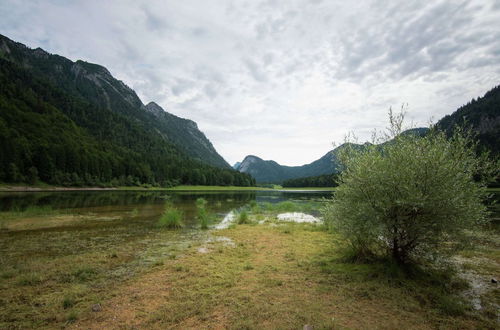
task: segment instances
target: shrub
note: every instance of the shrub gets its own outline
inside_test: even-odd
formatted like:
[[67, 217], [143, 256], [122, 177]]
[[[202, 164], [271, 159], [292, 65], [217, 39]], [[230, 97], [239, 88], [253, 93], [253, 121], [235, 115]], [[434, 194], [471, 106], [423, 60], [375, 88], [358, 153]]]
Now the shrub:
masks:
[[167, 209], [166, 209], [161, 217], [158, 222], [158, 226], [161, 227], [171, 229], [178, 229], [183, 227], [182, 220], [182, 212], [179, 210], [169, 205], [167, 205]]
[[486, 196], [486, 182], [495, 172], [495, 165], [484, 155], [476, 156], [476, 144], [469, 133], [457, 127], [453, 136], [448, 138], [445, 134], [432, 128], [425, 136], [421, 137], [414, 134], [402, 134], [403, 113], [394, 117], [390, 111], [390, 134], [385, 136], [386, 143], [361, 147], [347, 143], [339, 155], [344, 168], [339, 178], [340, 184], [335, 193], [334, 198], [323, 211], [326, 223], [346, 237], [358, 255], [383, 254], [391, 257], [400, 264], [421, 259], [433, 259], [452, 247], [458, 247], [465, 230], [487, 221], [487, 211], [482, 201]]

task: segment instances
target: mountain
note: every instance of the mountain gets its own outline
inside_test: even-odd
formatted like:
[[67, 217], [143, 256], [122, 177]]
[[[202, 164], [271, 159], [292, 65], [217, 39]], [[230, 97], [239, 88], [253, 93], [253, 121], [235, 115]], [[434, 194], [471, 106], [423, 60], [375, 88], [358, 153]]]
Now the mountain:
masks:
[[[448, 132], [450, 135], [455, 126], [465, 126], [473, 130], [477, 135], [480, 150], [489, 151], [493, 157], [497, 157], [500, 153], [500, 85], [488, 91], [483, 97], [475, 99], [458, 109], [450, 115], [445, 116], [436, 124], [436, 128]], [[324, 156], [318, 160], [307, 165], [291, 167], [287, 166], [283, 166], [271, 160], [263, 160], [255, 156], [247, 156], [237, 169], [241, 172], [247, 173], [251, 175], [260, 183], [281, 183], [284, 181], [299, 178], [303, 180], [295, 180], [287, 182], [287, 184], [297, 184], [297, 182], [314, 182], [323, 180], [325, 175], [334, 173], [338, 167], [338, 163], [336, 157], [337, 148], [329, 152]], [[413, 134], [421, 136], [427, 134], [428, 128], [414, 128], [401, 133], [404, 134]]]
[[178, 117], [167, 112], [156, 103], [150, 102], [144, 108], [151, 112], [158, 120], [157, 125], [160, 133], [168, 140], [180, 147], [190, 156], [212, 165], [224, 168], [232, 168], [217, 152], [210, 141], [206, 137], [198, 128], [197, 124], [194, 121]]
[[74, 62], [61, 56], [50, 54], [39, 48], [31, 49], [0, 35], [0, 147], [0, 182], [24, 182], [39, 179], [47, 183], [87, 185], [102, 183], [133, 184], [141, 183], [162, 184], [188, 183], [193, 184], [227, 184], [245, 185], [253, 183], [251, 178], [233, 170], [215, 150], [210, 142], [193, 121], [180, 118], [166, 112], [153, 102], [145, 106], [134, 91], [111, 75], [107, 69], [99, 65], [80, 61]]
[[224, 168], [231, 168], [229, 164], [218, 154], [210, 142], [193, 121], [180, 118], [166, 112], [154, 102], [144, 106], [135, 92], [121, 81], [115, 79], [105, 67], [79, 60], [74, 62], [61, 56], [50, 54], [39, 48], [33, 50], [19, 43], [14, 42], [0, 34], [0, 57], [18, 64], [32, 72], [35, 76], [44, 78], [51, 82], [54, 86], [61, 89], [70, 94], [84, 99], [97, 107], [106, 109], [124, 115], [135, 121], [143, 123], [146, 128], [154, 131], [168, 141], [174, 144], [187, 155], [212, 165]]
[[[338, 170], [339, 165], [337, 157], [338, 153], [347, 144], [343, 144], [327, 153], [319, 159], [309, 164], [298, 166], [289, 166], [281, 165], [274, 161], [270, 160], [262, 160], [261, 158], [252, 155], [246, 156], [237, 169], [241, 172], [249, 174], [255, 179], [257, 183], [280, 183], [286, 180], [307, 177], [331, 174]], [[355, 146], [361, 147], [364, 145], [356, 145]]]
[[[349, 145], [354, 148], [362, 148], [370, 143], [360, 144], [343, 144], [327, 153], [319, 159], [309, 164], [298, 166], [287, 166], [281, 165], [274, 161], [270, 160], [263, 160], [257, 156], [249, 155], [240, 163], [236, 163], [234, 168], [241, 172], [249, 174], [255, 179], [257, 183], [281, 183], [292, 180], [288, 185], [299, 182], [293, 179], [305, 179], [301, 181], [308, 182], [324, 181], [327, 176], [338, 172], [339, 167], [338, 154], [341, 150]], [[427, 134], [428, 128], [415, 128], [404, 131], [402, 134], [413, 134], [421, 136]]]
[[439, 128], [450, 133], [456, 125], [465, 126], [472, 129], [477, 135], [479, 142], [479, 147], [483, 150], [490, 151], [493, 156], [497, 158], [500, 153], [500, 86], [496, 86], [481, 97], [474, 99], [451, 114], [444, 117], [435, 125]]

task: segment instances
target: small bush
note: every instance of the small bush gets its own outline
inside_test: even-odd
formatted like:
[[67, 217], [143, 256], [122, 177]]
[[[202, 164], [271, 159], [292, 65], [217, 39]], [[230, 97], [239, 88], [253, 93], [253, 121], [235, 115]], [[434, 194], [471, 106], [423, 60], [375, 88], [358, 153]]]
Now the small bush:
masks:
[[469, 133], [457, 128], [453, 136], [448, 138], [443, 132], [432, 129], [423, 137], [413, 134], [402, 134], [403, 113], [394, 117], [390, 111], [390, 135], [386, 135], [384, 144], [358, 145], [346, 143], [338, 154], [344, 168], [339, 179], [340, 184], [331, 203], [326, 207], [323, 213], [326, 223], [331, 227], [345, 236], [360, 256], [375, 254], [389, 256], [400, 264], [426, 259], [435, 260], [463, 244], [465, 231], [487, 221], [487, 209], [481, 202], [486, 196], [486, 184], [498, 166], [489, 161], [485, 155], [476, 156], [476, 143]]
[[175, 208], [168, 206], [167, 208], [161, 217], [158, 222], [158, 226], [162, 228], [174, 229], [178, 229], [183, 227], [182, 220], [182, 212], [179, 210]]

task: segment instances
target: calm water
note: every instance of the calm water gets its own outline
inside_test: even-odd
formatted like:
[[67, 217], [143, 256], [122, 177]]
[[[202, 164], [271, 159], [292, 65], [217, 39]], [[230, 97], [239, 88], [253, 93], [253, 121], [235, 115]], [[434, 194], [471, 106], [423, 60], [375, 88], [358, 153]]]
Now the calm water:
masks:
[[[328, 192], [187, 192], [80, 191], [70, 192], [0, 193], [0, 266], [23, 268], [33, 268], [35, 264], [43, 262], [56, 264], [68, 258], [89, 258], [93, 253], [127, 255], [126, 270], [132, 269], [134, 263], [143, 264], [176, 254], [194, 241], [206, 240], [210, 234], [205, 231], [199, 230], [196, 218], [196, 199], [202, 197], [208, 201], [207, 208], [220, 222], [228, 212], [244, 206], [252, 201], [276, 203], [287, 200], [305, 202], [331, 196]], [[184, 228], [178, 231], [161, 230], [157, 227], [157, 223], [163, 212], [167, 201], [182, 211]]]
[[[180, 192], [106, 191], [78, 191], [76, 192], [40, 192], [18, 193], [0, 193], [0, 217], [7, 212], [25, 212], [28, 217], [31, 212], [35, 215], [49, 209], [59, 214], [90, 214], [103, 216], [109, 225], [120, 225], [120, 221], [126, 218], [141, 218], [137, 221], [147, 224], [151, 220], [157, 221], [164, 209], [167, 201], [183, 211], [186, 227], [193, 227], [195, 223], [196, 209], [195, 199], [202, 198], [207, 199], [209, 210], [217, 215], [222, 217], [232, 210], [237, 209], [247, 204], [251, 201], [276, 203], [288, 200], [303, 202], [331, 197], [331, 192], [276, 192], [272, 191], [252, 192]], [[114, 223], [109, 223], [109, 217], [116, 219]]]
[[[13, 263], [15, 259], [26, 260], [42, 256], [59, 256], [79, 254], [97, 250], [118, 250], [129, 249], [131, 254], [154, 253], [167, 256], [171, 248], [177, 249], [192, 241], [206, 238], [206, 232], [197, 229], [196, 210], [196, 199], [202, 197], [208, 201], [207, 208], [219, 222], [232, 210], [236, 210], [254, 201], [258, 203], [276, 203], [289, 200], [296, 202], [304, 202], [317, 201], [319, 206], [322, 199], [331, 197], [331, 192], [277, 192], [273, 191], [251, 192], [161, 192], [105, 191], [79, 192], [41, 192], [19, 193], [0, 193], [0, 263]], [[185, 226], [183, 230], [173, 232], [158, 229], [157, 222], [164, 210], [167, 201], [182, 211], [184, 215], [183, 222]], [[500, 214], [497, 203], [492, 216], [497, 224]], [[500, 194], [496, 193], [494, 198], [498, 201]], [[318, 213], [313, 209], [312, 214]]]

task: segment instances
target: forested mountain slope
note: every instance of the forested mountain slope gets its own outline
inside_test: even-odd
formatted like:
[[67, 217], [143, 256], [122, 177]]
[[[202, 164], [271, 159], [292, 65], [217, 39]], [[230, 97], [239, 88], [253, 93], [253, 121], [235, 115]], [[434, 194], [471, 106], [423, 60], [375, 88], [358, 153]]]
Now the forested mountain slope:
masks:
[[500, 155], [500, 86], [496, 86], [485, 94], [483, 97], [479, 97], [461, 107], [451, 114], [444, 117], [436, 124], [438, 128], [451, 132], [456, 125], [465, 126], [470, 128], [477, 133], [477, 137], [479, 140], [479, 147], [483, 150], [490, 151], [493, 157]]
[[37, 77], [50, 81], [53, 86], [66, 92], [70, 95], [79, 97], [99, 108], [118, 113], [125, 116], [132, 121], [140, 123], [147, 129], [162, 136], [166, 140], [175, 144], [187, 155], [212, 165], [225, 168], [230, 168], [229, 164], [217, 153], [210, 142], [203, 133], [199, 131], [195, 123], [167, 113], [154, 103], [143, 105], [136, 93], [122, 82], [114, 78], [106, 68], [99, 65], [81, 61], [74, 62], [61, 56], [50, 54], [39, 48], [34, 50], [0, 35], [0, 57], [15, 63], [28, 70]]
[[194, 122], [163, 113], [152, 104], [145, 107], [135, 93], [121, 82], [113, 78], [104, 67], [80, 61], [73, 62], [60, 56], [49, 54], [40, 49], [32, 50], [0, 35], [0, 151], [0, 182], [21, 182], [34, 181], [38, 178], [47, 183], [72, 185], [117, 184], [131, 184], [146, 183], [168, 185], [180, 183], [199, 184], [226, 184], [249, 185], [253, 181], [248, 175], [236, 172], [216, 153], [211, 144], [199, 130]]

